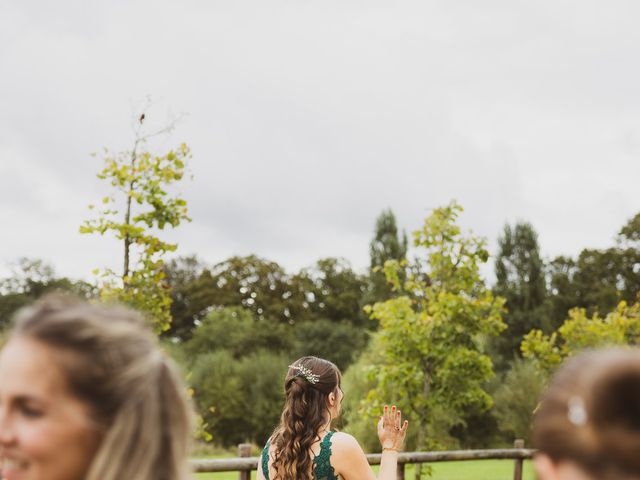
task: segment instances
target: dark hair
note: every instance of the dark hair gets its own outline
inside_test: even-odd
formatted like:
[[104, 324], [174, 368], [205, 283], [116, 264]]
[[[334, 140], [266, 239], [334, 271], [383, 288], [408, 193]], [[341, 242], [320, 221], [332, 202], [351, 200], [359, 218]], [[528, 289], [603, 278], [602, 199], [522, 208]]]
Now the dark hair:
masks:
[[536, 447], [556, 462], [564, 460], [574, 461], [590, 473], [604, 479], [638, 478], [640, 474], [640, 349], [615, 349], [581, 354], [568, 361], [554, 377], [534, 418], [533, 440]]
[[320, 439], [318, 434], [322, 427], [331, 421], [328, 405], [328, 398], [331, 393], [335, 393], [340, 386], [341, 374], [338, 368], [330, 361], [311, 356], [306, 356], [297, 360], [290, 366], [285, 379], [285, 402], [280, 423], [272, 436], [271, 441], [276, 450], [273, 459], [273, 468], [277, 473], [274, 480], [313, 480], [312, 467], [313, 463], [310, 453], [311, 445]]
[[186, 391], [171, 361], [159, 350], [157, 340], [140, 315], [129, 309], [87, 303], [66, 295], [49, 295], [16, 315], [14, 330], [10, 338], [29, 338], [60, 352], [57, 361], [65, 376], [72, 393], [88, 405], [102, 434], [100, 446], [93, 459], [86, 480], [181, 480], [189, 478], [187, 458], [191, 434], [191, 410]]

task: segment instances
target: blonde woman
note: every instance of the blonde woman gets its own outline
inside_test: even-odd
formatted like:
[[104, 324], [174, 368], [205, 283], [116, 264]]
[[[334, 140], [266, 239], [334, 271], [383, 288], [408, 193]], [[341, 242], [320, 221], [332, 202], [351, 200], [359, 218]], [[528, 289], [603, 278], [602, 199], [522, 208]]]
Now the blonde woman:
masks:
[[14, 329], [0, 355], [0, 455], [3, 480], [183, 480], [190, 477], [187, 458], [191, 428], [189, 403], [172, 363], [159, 350], [156, 339], [137, 314], [129, 310], [88, 304], [65, 297], [49, 297], [22, 311], [17, 315]]

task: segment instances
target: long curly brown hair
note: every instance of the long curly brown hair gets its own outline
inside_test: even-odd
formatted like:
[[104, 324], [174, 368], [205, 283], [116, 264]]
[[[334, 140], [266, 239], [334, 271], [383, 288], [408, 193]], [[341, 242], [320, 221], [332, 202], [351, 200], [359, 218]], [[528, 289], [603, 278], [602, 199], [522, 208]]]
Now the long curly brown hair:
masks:
[[[336, 392], [341, 382], [341, 374], [338, 368], [330, 361], [311, 356], [305, 356], [295, 361], [291, 367], [303, 367], [307, 375], [303, 374], [299, 368], [289, 368], [285, 380], [285, 403], [279, 426], [275, 430], [270, 441], [275, 447], [272, 466], [276, 473], [274, 480], [313, 480], [313, 459], [311, 455], [311, 445], [320, 440], [319, 431], [331, 421], [328, 402], [329, 395]], [[309, 381], [310, 374], [315, 381]]]

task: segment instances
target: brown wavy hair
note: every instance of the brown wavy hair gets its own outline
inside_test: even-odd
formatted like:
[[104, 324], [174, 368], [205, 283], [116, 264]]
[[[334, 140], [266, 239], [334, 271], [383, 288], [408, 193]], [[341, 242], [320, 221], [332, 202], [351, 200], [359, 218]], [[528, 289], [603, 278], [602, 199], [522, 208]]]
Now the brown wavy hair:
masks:
[[640, 479], [640, 349], [630, 348], [585, 353], [573, 358], [556, 374], [543, 398], [541, 405], [534, 419], [533, 438], [534, 444], [541, 452], [546, 454], [555, 462], [567, 460], [575, 462], [591, 475], [604, 480]]
[[303, 376], [298, 369], [289, 368], [284, 382], [285, 402], [279, 426], [275, 430], [270, 441], [275, 447], [272, 466], [276, 472], [275, 480], [313, 480], [313, 459], [311, 455], [311, 446], [320, 439], [319, 433], [321, 428], [332, 420], [329, 413], [328, 398], [331, 393], [336, 393], [341, 384], [341, 374], [338, 368], [330, 361], [311, 356], [305, 356], [295, 361], [292, 366], [301, 366], [317, 377], [317, 382], [313, 383]]

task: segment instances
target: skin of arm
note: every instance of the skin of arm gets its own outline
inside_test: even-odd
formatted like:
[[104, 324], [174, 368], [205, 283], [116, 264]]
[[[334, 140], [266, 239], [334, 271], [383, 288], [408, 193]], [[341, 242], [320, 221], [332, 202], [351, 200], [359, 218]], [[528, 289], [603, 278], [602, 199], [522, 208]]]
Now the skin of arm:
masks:
[[[381, 461], [378, 478], [369, 464], [365, 454], [358, 442], [353, 436], [343, 432], [336, 432], [331, 439], [332, 447], [331, 463], [336, 474], [341, 476], [345, 480], [395, 480], [397, 473], [397, 464], [398, 452], [402, 447], [408, 426], [406, 419], [403, 424], [400, 412], [396, 410], [395, 406], [390, 408], [385, 406], [383, 415], [378, 422], [378, 434], [382, 448]], [[265, 480], [260, 461], [257, 469], [256, 480]]]
[[[395, 480], [397, 475], [397, 464], [398, 452], [402, 447], [408, 426], [406, 419], [403, 424], [400, 412], [396, 410], [395, 406], [390, 408], [385, 406], [383, 415], [378, 422], [378, 435], [383, 449], [382, 454], [378, 480]], [[371, 468], [361, 447], [354, 437], [345, 433], [337, 432], [332, 439], [332, 463], [334, 470], [346, 480], [354, 480], [358, 479], [375, 480], [376, 476]]]
[[379, 472], [378, 479], [383, 480], [391, 479], [395, 480], [397, 477], [397, 467], [398, 451], [384, 450], [382, 453], [381, 462]]
[[358, 479], [369, 480], [375, 480], [376, 477], [368, 462], [364, 452], [355, 438], [348, 434], [341, 432], [336, 432], [332, 438], [332, 452], [331, 463], [336, 473], [346, 480], [354, 480]]

